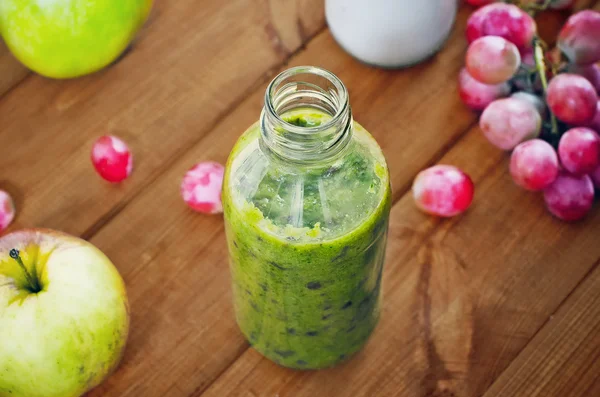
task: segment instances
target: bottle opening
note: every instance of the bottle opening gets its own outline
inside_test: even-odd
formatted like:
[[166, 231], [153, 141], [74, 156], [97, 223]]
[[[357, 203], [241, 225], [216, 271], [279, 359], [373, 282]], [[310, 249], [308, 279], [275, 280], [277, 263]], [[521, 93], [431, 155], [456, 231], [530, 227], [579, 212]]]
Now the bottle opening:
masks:
[[283, 72], [274, 79], [266, 90], [265, 104], [261, 117], [261, 144], [276, 155], [286, 160], [302, 162], [315, 162], [329, 159], [339, 154], [349, 143], [352, 133], [352, 117], [346, 87], [334, 74], [324, 69], [304, 66], [292, 68]]

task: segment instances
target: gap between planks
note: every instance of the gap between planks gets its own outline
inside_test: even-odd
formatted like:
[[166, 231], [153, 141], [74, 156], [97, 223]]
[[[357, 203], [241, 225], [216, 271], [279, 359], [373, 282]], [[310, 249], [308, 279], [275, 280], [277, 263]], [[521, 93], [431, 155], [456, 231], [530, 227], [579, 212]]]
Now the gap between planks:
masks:
[[537, 337], [543, 332], [546, 327], [550, 326], [549, 324], [562, 309], [569, 304], [569, 301], [594, 273], [600, 266], [600, 257], [590, 268], [583, 277], [579, 280], [575, 286], [561, 301], [553, 312], [549, 316], [544, 323], [543, 322], [524, 346], [518, 352], [507, 366], [496, 378], [483, 393], [482, 397], [487, 397], [491, 392], [499, 383], [505, 373], [508, 374], [512, 371], [512, 367], [516, 364], [529, 345], [534, 342]]
[[[211, 381], [192, 393], [187, 397], [200, 397], [230, 369], [249, 349], [250, 345], [246, 344], [229, 364], [223, 368], [215, 378]], [[427, 164], [433, 164], [437, 162], [457, 144], [463, 140], [467, 134], [473, 130], [478, 128], [475, 123], [468, 127], [447, 145], [431, 157]], [[484, 390], [485, 394], [505, 372], [509, 370], [514, 362], [537, 336], [548, 323], [549, 319], [539, 326], [537, 330], [532, 334], [503, 371], [499, 373], [491, 384]], [[585, 274], [576, 284], [573, 288], [560, 302], [549, 317], [549, 318], [561, 309], [568, 300], [590, 276], [600, 264], [600, 257], [596, 261]], [[437, 223], [423, 238], [424, 242], [434, 235], [441, 229], [445, 229], [447, 233], [452, 227], [458, 223], [457, 219]], [[407, 182], [393, 199], [393, 208], [395, 208], [406, 195], [410, 193], [410, 184]], [[476, 182], [480, 182], [484, 180], [495, 170], [504, 163], [505, 158], [501, 157], [499, 161], [489, 168]]]
[[27, 80], [32, 76], [33, 72], [29, 71], [26, 71], [24, 75], [10, 85], [8, 89], [2, 93], [0, 93], [0, 101], [1, 103], [3, 99], [8, 97], [10, 93]]
[[[437, 163], [455, 146], [464, 139], [467, 134], [472, 130], [479, 127], [477, 119], [475, 121], [441, 147], [437, 152], [433, 154], [425, 164], [423, 168], [426, 168]], [[244, 354], [251, 346], [246, 343], [246, 347], [239, 352], [230, 363], [221, 370], [215, 378], [192, 393], [187, 397], [200, 397], [230, 369]], [[412, 182], [413, 181], [409, 180], [393, 192], [392, 209], [408, 194], [410, 193]], [[580, 279], [576, 285], [565, 297], [556, 308], [554, 312], [556, 312], [590, 275], [600, 262], [600, 257], [597, 263]], [[498, 379], [512, 364], [512, 363], [531, 342], [547, 323], [547, 320], [536, 330], [515, 356], [509, 365], [495, 378]], [[424, 241], [433, 236], [444, 223], [440, 222], [424, 237]], [[505, 160], [502, 159], [485, 173], [480, 180], [484, 180], [490, 173]], [[293, 54], [282, 64], [284, 65], [297, 55]], [[593, 4], [595, 5], [591, 8], [596, 8], [600, 7], [600, 0]], [[457, 223], [452, 221], [450, 228]], [[323, 33], [321, 30], [315, 37]], [[489, 386], [485, 391], [489, 390]], [[305, 45], [311, 41], [309, 40]]]
[[[425, 168], [437, 163], [440, 160], [455, 146], [464, 139], [467, 134], [475, 128], [477, 128], [477, 121], [475, 121], [458, 134], [446, 144], [442, 148], [432, 155], [430, 159], [426, 163]], [[202, 390], [198, 390], [188, 396], [189, 397], [200, 397], [229, 370], [246, 351], [251, 347], [247, 343], [245, 348], [241, 350], [239, 354], [226, 366], [225, 366], [213, 380], [203, 386]], [[392, 210], [396, 207], [405, 196], [410, 193], [412, 185], [412, 181], [409, 181], [401, 186], [393, 195], [392, 202]], [[443, 223], [439, 223], [434, 227], [424, 236], [423, 241], [427, 240], [436, 233]], [[489, 169], [481, 178], [481, 180], [485, 179], [495, 168], [501, 161]]]
[[[590, 268], [586, 273], [577, 283], [574, 287], [561, 301], [553, 312], [544, 323], [541, 324], [539, 328], [535, 331], [529, 339], [517, 353], [513, 359], [507, 366], [496, 378], [489, 386], [483, 394], [485, 396], [488, 392], [496, 383], [501, 378], [503, 374], [510, 370], [513, 365], [523, 352], [549, 323], [554, 315], [567, 303], [570, 297], [578, 290], [600, 265], [600, 257]], [[590, 8], [597, 10], [600, 8], [600, 0], [599, 0], [592, 4]]]
[[[133, 200], [171, 168], [178, 158], [186, 153], [212, 134], [208, 133], [188, 146], [174, 153], [160, 172], [157, 172], [152, 176], [130, 197], [120, 202], [103, 215], [100, 219], [83, 232], [81, 236], [86, 239], [90, 239], [122, 212]], [[323, 27], [305, 41], [300, 47], [290, 54], [279, 64], [269, 69], [260, 77], [238, 98], [221, 114], [215, 120], [207, 131], [212, 131], [218, 125], [249, 96], [253, 93], [263, 84], [274, 76], [283, 67], [305, 50], [306, 46], [317, 37], [325, 33], [327, 28]], [[450, 140], [427, 161], [427, 167], [436, 163], [459, 142], [464, 138], [466, 134], [476, 126], [476, 120], [455, 137]], [[202, 391], [198, 390], [200, 394], [194, 393], [190, 396], [200, 396], [248, 350], [249, 344], [235, 356], [228, 366], [224, 367], [212, 381], [202, 387]], [[394, 195], [393, 201], [394, 207], [410, 190], [410, 181], [398, 188]], [[597, 262], [583, 278], [579, 281], [577, 285], [561, 302], [556, 310], [558, 310], [591, 273], [600, 262]], [[1, 96], [0, 101], [6, 97], [17, 87], [31, 77], [33, 73], [29, 72]], [[546, 324], [545, 322], [532, 336], [523, 348], [525, 348]], [[435, 226], [430, 234], [434, 233], [439, 226]]]
[[[168, 172], [178, 159], [184, 155], [210, 136], [212, 132], [208, 132], [197, 140], [190, 143], [190, 145], [177, 151], [165, 162], [165, 166], [161, 168], [153, 175], [130, 196], [118, 203], [102, 216], [82, 233], [80, 237], [88, 241], [116, 217], [132, 202], [150, 186], [164, 174]], [[206, 131], [212, 131], [221, 123], [241, 104], [251, 95], [264, 84], [271, 79], [294, 58], [304, 51], [309, 43], [316, 38], [326, 32], [327, 28], [324, 26], [311, 36], [297, 49], [289, 54], [289, 56], [282, 62], [266, 71], [239, 97], [218, 116]]]

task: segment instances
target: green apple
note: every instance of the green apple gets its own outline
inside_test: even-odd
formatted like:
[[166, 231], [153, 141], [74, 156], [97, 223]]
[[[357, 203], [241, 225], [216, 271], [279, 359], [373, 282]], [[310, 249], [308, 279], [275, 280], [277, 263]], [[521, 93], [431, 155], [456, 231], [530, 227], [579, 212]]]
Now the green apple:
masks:
[[124, 283], [116, 268], [102, 252], [86, 241], [57, 231], [38, 229], [30, 229], [15, 232], [0, 238], [0, 397], [77, 397], [98, 385], [116, 368], [124, 351], [129, 329], [129, 307]]
[[152, 5], [152, 0], [0, 0], [0, 32], [9, 48], [16, 58], [32, 70], [47, 77], [58, 78], [71, 78], [94, 72], [113, 62], [127, 47], [147, 18]]

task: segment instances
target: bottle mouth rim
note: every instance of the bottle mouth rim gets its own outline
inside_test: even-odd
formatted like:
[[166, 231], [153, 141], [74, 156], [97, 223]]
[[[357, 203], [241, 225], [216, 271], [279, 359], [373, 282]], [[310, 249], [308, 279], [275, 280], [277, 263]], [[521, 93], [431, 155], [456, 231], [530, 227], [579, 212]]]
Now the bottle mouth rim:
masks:
[[[278, 122], [283, 123], [288, 131], [300, 134], [310, 134], [321, 131], [339, 123], [341, 119], [346, 115], [349, 105], [348, 92], [342, 81], [333, 73], [323, 68], [314, 66], [297, 66], [285, 70], [276, 76], [267, 87], [265, 95], [265, 106], [267, 110]], [[332, 84], [335, 88], [339, 106], [337, 106], [336, 111], [328, 121], [318, 126], [310, 127], [301, 127], [284, 120], [275, 108], [273, 101], [283, 82], [289, 78], [300, 74], [314, 75], [322, 77]]]

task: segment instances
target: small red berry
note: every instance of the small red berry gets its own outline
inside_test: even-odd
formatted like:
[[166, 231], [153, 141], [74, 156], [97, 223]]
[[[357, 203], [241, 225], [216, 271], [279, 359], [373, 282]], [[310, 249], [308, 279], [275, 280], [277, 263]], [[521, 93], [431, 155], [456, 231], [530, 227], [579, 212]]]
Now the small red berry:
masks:
[[561, 171], [553, 184], [544, 191], [544, 200], [549, 211], [558, 218], [565, 221], [575, 221], [583, 218], [592, 208], [594, 196], [594, 189], [592, 181], [588, 175], [576, 176], [565, 171]]
[[590, 176], [593, 182], [596, 189], [600, 192], [600, 166], [599, 166], [588, 176]]
[[480, 82], [471, 76], [464, 67], [459, 74], [459, 94], [462, 100], [467, 106], [476, 111], [482, 111], [494, 100], [508, 96], [510, 92], [510, 86], [507, 82], [496, 85], [488, 85]]
[[530, 139], [537, 138], [540, 134], [542, 126], [542, 120], [540, 114], [534, 105], [530, 102], [523, 99], [510, 97], [494, 101], [483, 111], [479, 124], [481, 129], [485, 137], [495, 146], [504, 150], [512, 150], [520, 143]]
[[220, 164], [213, 162], [202, 162], [195, 165], [185, 173], [181, 186], [181, 195], [188, 206], [194, 210], [202, 213], [211, 214], [222, 213], [223, 209], [221, 198], [221, 193], [224, 175], [224, 167]]
[[583, 77], [575, 74], [564, 73], [556, 76], [549, 83], [546, 97], [548, 106], [557, 118], [566, 123], [574, 125], [585, 125], [593, 120], [595, 115], [598, 99], [599, 99], [595, 89], [590, 81]]
[[528, 190], [537, 191], [544, 189], [553, 183], [558, 174], [559, 166], [558, 157], [553, 147], [548, 143], [540, 139], [534, 139], [519, 144], [514, 150], [511, 156], [510, 167], [510, 172], [516, 184]]
[[590, 123], [586, 125], [589, 129], [590, 128], [600, 134], [600, 99], [597, 104], [597, 108], [595, 116]]
[[443, 217], [451, 217], [461, 213], [468, 209], [472, 202], [474, 194], [474, 185], [470, 177], [465, 173], [456, 167], [447, 165], [436, 165], [420, 172], [415, 179], [413, 185], [413, 196], [417, 206], [426, 213]]
[[466, 34], [469, 44], [479, 38], [486, 36], [499, 36], [509, 41], [520, 48], [530, 48], [537, 31], [537, 27], [534, 20], [531, 16], [514, 4], [507, 4], [499, 1], [495, 4], [490, 4], [476, 10], [467, 21]]
[[11, 224], [14, 219], [16, 213], [14, 202], [11, 197], [6, 191], [0, 190], [0, 232], [4, 230]]
[[583, 10], [572, 15], [567, 21], [560, 32], [557, 41], [557, 45], [566, 56], [570, 62], [580, 65], [588, 65], [600, 61], [600, 12], [592, 10]]
[[471, 76], [477, 80], [485, 84], [500, 84], [506, 82], [514, 76], [518, 69], [521, 62], [520, 55], [517, 47], [509, 41], [497, 36], [484, 36], [472, 42], [468, 48], [465, 60], [466, 68]]
[[498, 0], [466, 0], [467, 3], [473, 6], [475, 6], [477, 7], [493, 3], [494, 2]]
[[543, 119], [547, 119], [548, 112], [546, 104], [544, 100], [540, 97], [534, 94], [528, 92], [522, 91], [517, 91], [510, 96], [513, 98], [518, 98], [526, 101], [532, 104], [536, 109], [542, 118]]
[[520, 49], [521, 60], [521, 64], [529, 68], [535, 68], [535, 56], [533, 48], [523, 48], [525, 49]]
[[561, 162], [564, 168], [575, 175], [590, 174], [600, 163], [600, 136], [594, 130], [584, 127], [580, 127], [567, 130], [560, 139], [558, 150]]
[[598, 94], [600, 94], [600, 66], [596, 64], [588, 65], [582, 65], [570, 64], [567, 69], [567, 72], [579, 75], [587, 79], [592, 85], [595, 89]]
[[96, 170], [101, 177], [106, 180], [113, 183], [121, 182], [131, 174], [133, 166], [133, 160], [132, 155], [126, 143], [119, 138], [114, 136], [101, 136], [94, 144], [92, 149], [91, 158], [93, 164]]

